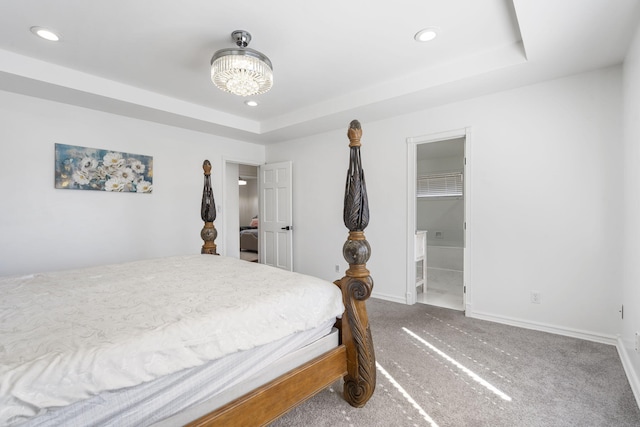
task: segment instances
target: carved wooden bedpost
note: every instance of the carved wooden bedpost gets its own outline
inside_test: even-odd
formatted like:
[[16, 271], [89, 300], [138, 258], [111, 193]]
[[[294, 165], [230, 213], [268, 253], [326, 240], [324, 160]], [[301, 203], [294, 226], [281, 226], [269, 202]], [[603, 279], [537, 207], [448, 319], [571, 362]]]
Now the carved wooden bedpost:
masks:
[[376, 370], [373, 344], [365, 304], [372, 292], [373, 282], [366, 265], [371, 253], [371, 248], [364, 235], [364, 231], [369, 221], [369, 212], [365, 181], [361, 161], [360, 150], [361, 126], [357, 120], [353, 120], [348, 131], [350, 143], [350, 160], [346, 183], [343, 217], [345, 225], [349, 230], [349, 236], [343, 247], [343, 256], [350, 265], [343, 278], [335, 283], [341, 288], [347, 313], [342, 318], [342, 338], [347, 350], [347, 369], [348, 373], [345, 377], [344, 397], [354, 407], [363, 407], [374, 392], [376, 380]]
[[217, 231], [213, 223], [216, 217], [216, 211], [215, 202], [211, 185], [210, 172], [211, 174], [211, 163], [206, 159], [203, 164], [204, 176], [204, 184], [201, 208], [201, 218], [205, 223], [203, 228], [201, 231], [201, 237], [204, 241], [201, 251], [202, 254], [209, 254], [218, 255], [216, 251], [217, 247], [214, 240], [217, 238]]

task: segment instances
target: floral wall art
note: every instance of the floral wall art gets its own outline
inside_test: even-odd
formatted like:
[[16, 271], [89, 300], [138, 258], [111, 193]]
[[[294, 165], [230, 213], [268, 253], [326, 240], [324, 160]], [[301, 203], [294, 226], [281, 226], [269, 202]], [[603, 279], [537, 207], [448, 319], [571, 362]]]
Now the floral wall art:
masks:
[[96, 190], [100, 191], [152, 193], [153, 164], [153, 157], [149, 156], [125, 153], [107, 150], [59, 144], [55, 144], [55, 188], [64, 189]]

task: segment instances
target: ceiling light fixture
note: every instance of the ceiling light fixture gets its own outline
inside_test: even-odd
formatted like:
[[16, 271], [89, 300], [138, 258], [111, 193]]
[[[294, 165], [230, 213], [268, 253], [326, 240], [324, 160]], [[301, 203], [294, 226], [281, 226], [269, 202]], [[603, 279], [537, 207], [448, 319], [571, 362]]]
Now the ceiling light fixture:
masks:
[[429, 27], [421, 30], [417, 33], [415, 34], [414, 39], [419, 42], [425, 42], [430, 41], [436, 38], [438, 34], [438, 29], [433, 27]]
[[254, 100], [249, 100], [245, 101], [245, 104], [250, 107], [256, 107], [258, 104], [258, 102]]
[[273, 84], [273, 74], [271, 61], [263, 54], [247, 47], [252, 38], [249, 32], [241, 30], [236, 30], [230, 35], [238, 47], [218, 50], [211, 59], [211, 78], [214, 84], [221, 90], [241, 96], [248, 96], [261, 94], [270, 90]]
[[48, 29], [42, 27], [36, 26], [30, 28], [31, 32], [41, 38], [51, 41], [59, 41], [60, 39], [58, 35], [52, 31]]

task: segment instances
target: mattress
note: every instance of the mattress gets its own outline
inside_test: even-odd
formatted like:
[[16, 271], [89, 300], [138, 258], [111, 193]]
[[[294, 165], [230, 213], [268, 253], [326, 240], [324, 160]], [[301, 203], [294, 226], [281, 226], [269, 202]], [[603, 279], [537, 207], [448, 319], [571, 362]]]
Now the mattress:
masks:
[[258, 252], [258, 229], [245, 229], [240, 232], [240, 250], [247, 250], [251, 251]]
[[53, 427], [62, 426], [95, 427], [116, 427], [137, 426], [172, 427], [186, 424], [241, 396], [338, 345], [338, 333], [330, 323], [308, 331], [304, 331], [263, 346], [240, 352], [133, 387], [103, 392], [96, 396], [70, 405], [47, 411], [18, 425], [22, 427]]
[[250, 229], [245, 229], [240, 231], [241, 236], [243, 234], [251, 235], [257, 239], [258, 237], [258, 229], [256, 228], [248, 228]]
[[0, 335], [4, 338], [0, 348], [0, 425], [26, 420], [51, 408], [66, 406], [94, 397], [103, 392], [131, 387], [221, 358], [227, 355], [261, 346], [332, 321], [343, 312], [341, 293], [335, 285], [316, 278], [230, 258], [207, 255], [194, 255], [142, 261], [59, 272], [0, 278]]

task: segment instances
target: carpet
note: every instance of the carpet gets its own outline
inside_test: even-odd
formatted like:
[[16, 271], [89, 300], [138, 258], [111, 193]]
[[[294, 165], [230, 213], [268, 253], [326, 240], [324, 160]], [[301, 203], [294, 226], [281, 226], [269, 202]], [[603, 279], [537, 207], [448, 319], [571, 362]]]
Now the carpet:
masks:
[[297, 426], [521, 426], [640, 426], [640, 413], [615, 347], [607, 345], [465, 317], [462, 312], [423, 304], [409, 306], [370, 298], [367, 304], [378, 366], [376, 391], [365, 407], [360, 409], [352, 408], [341, 398], [342, 386], [339, 381], [273, 423], [272, 427]]

